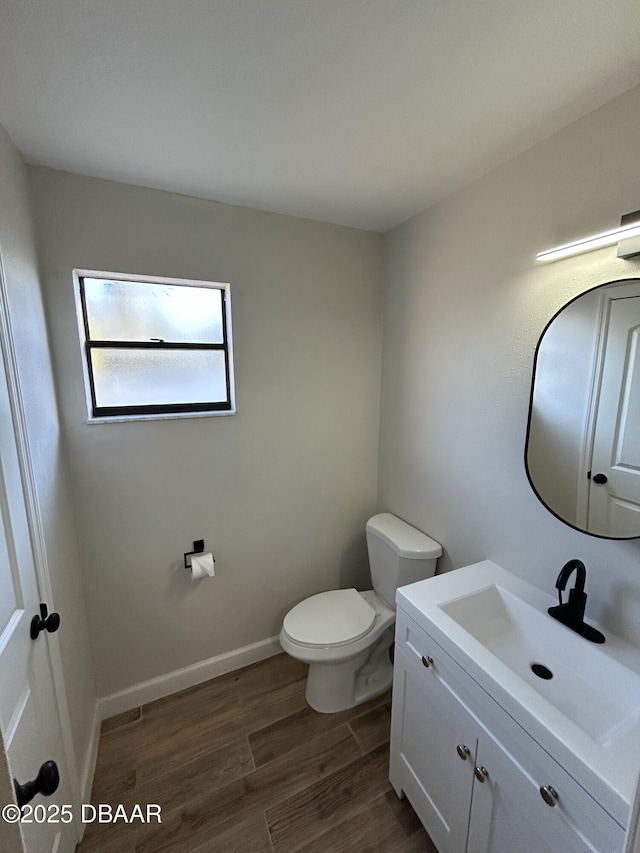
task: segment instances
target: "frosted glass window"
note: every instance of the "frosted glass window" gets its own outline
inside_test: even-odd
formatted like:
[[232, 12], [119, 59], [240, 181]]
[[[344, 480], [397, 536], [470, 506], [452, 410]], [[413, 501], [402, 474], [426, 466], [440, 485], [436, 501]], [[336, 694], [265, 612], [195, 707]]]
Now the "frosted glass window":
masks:
[[96, 402], [97, 407], [132, 406], [151, 406], [171, 404], [182, 405], [226, 398], [226, 383], [225, 356], [223, 352], [206, 350], [162, 350], [154, 351], [111, 348], [93, 351], [93, 368]]
[[91, 340], [136, 341], [160, 340], [178, 342], [223, 343], [222, 298], [220, 289], [191, 286], [160, 285], [143, 282], [88, 278], [84, 278], [84, 287], [89, 335]]
[[79, 297], [78, 304], [84, 335], [88, 388], [94, 418], [175, 413], [228, 412], [233, 410], [233, 383], [230, 332], [229, 285], [173, 279], [147, 279], [116, 274], [76, 273]]

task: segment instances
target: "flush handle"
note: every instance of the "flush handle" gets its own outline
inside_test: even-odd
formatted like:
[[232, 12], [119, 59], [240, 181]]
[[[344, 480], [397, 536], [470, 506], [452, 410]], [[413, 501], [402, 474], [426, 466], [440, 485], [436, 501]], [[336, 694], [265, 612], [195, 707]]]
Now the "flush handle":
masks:
[[542, 797], [544, 801], [548, 806], [553, 807], [555, 806], [558, 800], [558, 794], [554, 788], [550, 786], [541, 786], [539, 790]]
[[430, 656], [425, 656], [423, 655], [421, 659], [423, 665], [428, 668], [429, 667], [434, 663], [433, 658]]
[[456, 749], [459, 756], [462, 760], [466, 760], [470, 755], [470, 750], [466, 745], [462, 744], [463, 745], [457, 745]]

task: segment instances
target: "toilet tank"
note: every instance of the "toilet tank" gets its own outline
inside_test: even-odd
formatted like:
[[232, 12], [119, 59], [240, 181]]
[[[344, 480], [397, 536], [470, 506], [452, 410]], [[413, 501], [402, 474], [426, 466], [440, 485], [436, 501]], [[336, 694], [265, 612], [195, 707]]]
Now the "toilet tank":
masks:
[[398, 587], [435, 575], [437, 559], [442, 553], [442, 546], [430, 537], [390, 513], [381, 513], [371, 518], [366, 524], [366, 538], [373, 588], [389, 607], [395, 610], [395, 594]]

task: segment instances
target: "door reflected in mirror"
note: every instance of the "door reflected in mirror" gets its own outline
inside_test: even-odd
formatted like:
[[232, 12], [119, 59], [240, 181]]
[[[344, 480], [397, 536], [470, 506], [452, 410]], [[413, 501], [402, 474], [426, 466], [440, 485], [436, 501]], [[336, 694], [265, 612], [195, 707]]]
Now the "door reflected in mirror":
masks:
[[598, 286], [575, 298], [554, 316], [540, 338], [535, 357], [525, 455], [527, 475], [536, 494], [552, 513], [568, 524], [586, 533], [607, 538], [640, 538], [640, 279], [626, 279]]

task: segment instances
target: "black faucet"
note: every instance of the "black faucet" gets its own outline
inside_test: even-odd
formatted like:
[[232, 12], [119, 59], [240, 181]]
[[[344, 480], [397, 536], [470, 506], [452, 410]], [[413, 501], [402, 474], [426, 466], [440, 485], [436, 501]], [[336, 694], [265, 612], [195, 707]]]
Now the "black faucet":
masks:
[[[555, 585], [558, 590], [559, 605], [548, 608], [549, 614], [566, 626], [592, 642], [601, 643], [605, 642], [605, 637], [600, 631], [584, 622], [584, 615], [586, 607], [587, 596], [584, 590], [586, 575], [586, 569], [584, 563], [576, 558], [566, 563], [560, 572]], [[563, 604], [562, 593], [565, 589], [570, 576], [575, 570], [576, 578], [575, 586], [570, 590], [568, 602]]]

